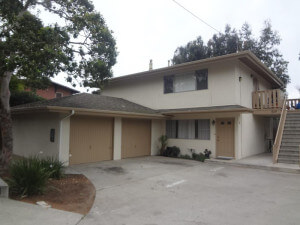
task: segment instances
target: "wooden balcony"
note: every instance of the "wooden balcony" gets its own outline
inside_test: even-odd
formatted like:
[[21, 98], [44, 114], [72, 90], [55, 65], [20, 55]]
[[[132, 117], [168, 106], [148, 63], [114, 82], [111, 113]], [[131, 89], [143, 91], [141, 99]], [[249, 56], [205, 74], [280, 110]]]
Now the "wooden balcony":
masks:
[[252, 93], [252, 107], [254, 110], [254, 114], [261, 115], [280, 115], [284, 100], [284, 93], [279, 89], [274, 89], [270, 90], [256, 91]]

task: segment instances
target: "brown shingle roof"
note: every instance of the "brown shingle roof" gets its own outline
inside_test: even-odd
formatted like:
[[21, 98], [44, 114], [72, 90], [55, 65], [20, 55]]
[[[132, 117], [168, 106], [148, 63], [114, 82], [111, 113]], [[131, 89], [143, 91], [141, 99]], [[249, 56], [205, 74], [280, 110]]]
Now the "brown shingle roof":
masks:
[[126, 100], [121, 98], [112, 97], [85, 93], [80, 93], [82, 94], [77, 94], [70, 96], [59, 98], [43, 101], [36, 102], [27, 104], [19, 105], [12, 108], [12, 111], [19, 111], [23, 109], [28, 109], [45, 108], [50, 106], [73, 108], [91, 109], [98, 110], [114, 111], [123, 112], [129, 112], [147, 114], [157, 114], [157, 111], [132, 102]]

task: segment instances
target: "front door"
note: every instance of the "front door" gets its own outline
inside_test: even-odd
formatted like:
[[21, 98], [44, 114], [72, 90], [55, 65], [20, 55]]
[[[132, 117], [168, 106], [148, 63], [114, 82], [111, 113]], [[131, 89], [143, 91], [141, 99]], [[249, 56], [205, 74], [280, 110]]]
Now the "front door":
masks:
[[226, 157], [233, 158], [235, 157], [234, 146], [234, 118], [225, 118], [221, 119], [217, 119], [216, 122], [216, 139], [217, 157]]

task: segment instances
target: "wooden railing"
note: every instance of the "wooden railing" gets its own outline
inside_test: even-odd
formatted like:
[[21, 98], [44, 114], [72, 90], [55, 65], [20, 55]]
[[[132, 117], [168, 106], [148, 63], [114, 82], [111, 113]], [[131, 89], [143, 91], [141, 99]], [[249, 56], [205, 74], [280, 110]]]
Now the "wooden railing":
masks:
[[283, 105], [284, 93], [279, 89], [272, 89], [274, 90], [270, 90], [256, 91], [252, 93], [252, 105], [253, 109], [266, 109], [279, 108], [281, 109]]
[[287, 99], [286, 104], [286, 106], [288, 110], [292, 109], [296, 109], [297, 104], [300, 102], [300, 99]]
[[286, 98], [285, 96], [283, 103], [283, 105], [281, 113], [280, 120], [278, 126], [277, 132], [273, 147], [273, 163], [277, 163], [279, 151], [282, 139], [283, 132], [286, 118], [287, 111], [286, 108]]

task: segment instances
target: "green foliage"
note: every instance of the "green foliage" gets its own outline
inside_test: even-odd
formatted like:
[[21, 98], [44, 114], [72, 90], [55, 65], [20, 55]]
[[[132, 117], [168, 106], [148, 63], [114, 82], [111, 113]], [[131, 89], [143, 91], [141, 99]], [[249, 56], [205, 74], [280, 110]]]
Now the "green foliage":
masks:
[[206, 148], [204, 152], [205, 158], [209, 159], [211, 154], [211, 151], [207, 149]]
[[193, 158], [189, 155], [187, 154], [183, 155], [179, 155], [179, 158], [185, 159], [189, 159], [189, 160]]
[[290, 80], [288, 73], [288, 62], [283, 57], [277, 48], [280, 44], [281, 39], [280, 38], [278, 32], [273, 30], [270, 22], [266, 21], [262, 30], [259, 38], [254, 38], [249, 24], [245, 23], [240, 30], [232, 29], [228, 24], [225, 28], [224, 33], [214, 34], [212, 38], [205, 44], [200, 36], [195, 40], [187, 43], [187, 45], [178, 47], [175, 52], [173, 58], [173, 63], [178, 64], [211, 57], [219, 56], [232, 53], [236, 53], [237, 51], [250, 50], [269, 68], [274, 72], [274, 74], [284, 82], [285, 86]]
[[25, 158], [13, 161], [9, 168], [10, 178], [7, 180], [11, 191], [21, 196], [21, 197], [43, 193], [45, 189], [47, 181], [50, 176], [50, 172], [45, 169], [42, 164], [40, 160], [36, 157], [31, 157], [29, 158]]
[[202, 153], [196, 154], [198, 153], [192, 153], [192, 159], [195, 159], [193, 160], [204, 162], [206, 158], [204, 154]]
[[45, 99], [39, 96], [32, 92], [26, 91], [15, 91], [17, 92], [12, 92], [11, 95], [10, 101], [10, 105], [13, 106], [29, 103], [45, 100]]
[[64, 176], [64, 166], [63, 162], [60, 162], [57, 158], [53, 157], [48, 157], [44, 159], [41, 159], [41, 163], [42, 167], [46, 170], [46, 172], [50, 174], [50, 178], [59, 179], [63, 178]]
[[39, 157], [35, 156], [33, 157], [16, 159], [10, 166], [9, 171], [10, 176], [7, 180], [10, 188], [13, 192], [22, 197], [27, 196], [38, 194], [42, 194], [45, 190], [46, 185], [48, 178], [61, 179], [64, 175], [64, 166], [62, 162], [53, 157], [48, 157], [44, 159], [40, 159]]
[[162, 156], [170, 157], [174, 157], [176, 158], [178, 157], [180, 153], [180, 149], [178, 147], [174, 146], [172, 147], [168, 147], [162, 152]]
[[[64, 72], [68, 76], [67, 80], [75, 86], [75, 80], [82, 80], [81, 85], [93, 87], [100, 87], [112, 74], [111, 68], [116, 62], [116, 43], [102, 16], [94, 10], [93, 4], [88, 0], [44, 0], [38, 1], [0, 0], [0, 19], [1, 23], [0, 30], [0, 77], [7, 71], [12, 71], [17, 78], [22, 78], [26, 86], [34, 90], [45, 86], [49, 79], [60, 72]], [[62, 26], [56, 23], [45, 26], [37, 13], [33, 13], [36, 7], [43, 9], [61, 18]]]
[[168, 143], [168, 137], [165, 135], [163, 135], [159, 137], [159, 141], [161, 145], [160, 149], [160, 153], [162, 156], [162, 154], [166, 148]]

